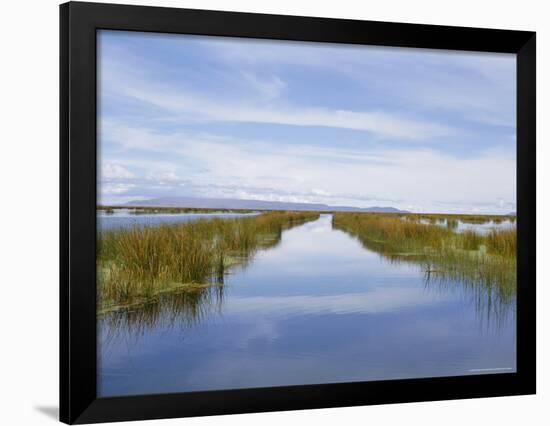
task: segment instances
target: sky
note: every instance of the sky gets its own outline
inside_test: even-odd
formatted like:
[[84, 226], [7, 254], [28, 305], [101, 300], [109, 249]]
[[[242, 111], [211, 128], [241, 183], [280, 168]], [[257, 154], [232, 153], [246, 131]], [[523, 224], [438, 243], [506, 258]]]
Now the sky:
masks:
[[360, 207], [387, 206], [419, 212], [474, 213], [510, 213], [516, 210], [515, 55], [402, 48], [147, 33], [100, 30], [98, 34], [98, 203], [111, 205], [152, 198], [181, 196], [250, 199], [291, 202], [310, 202]]

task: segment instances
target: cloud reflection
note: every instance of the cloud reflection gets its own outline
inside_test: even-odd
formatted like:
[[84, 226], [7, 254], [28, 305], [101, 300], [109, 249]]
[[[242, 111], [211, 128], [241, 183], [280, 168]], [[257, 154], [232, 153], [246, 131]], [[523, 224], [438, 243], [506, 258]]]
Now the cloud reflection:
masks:
[[451, 299], [442, 294], [439, 295], [427, 292], [423, 288], [405, 287], [390, 287], [380, 286], [364, 293], [354, 293], [331, 295], [310, 295], [237, 297], [228, 300], [224, 308], [226, 314], [261, 315], [285, 315], [324, 314], [328, 313], [337, 314], [360, 313], [364, 314], [385, 313], [396, 313], [408, 308], [415, 308], [432, 305], [436, 303], [443, 303]]

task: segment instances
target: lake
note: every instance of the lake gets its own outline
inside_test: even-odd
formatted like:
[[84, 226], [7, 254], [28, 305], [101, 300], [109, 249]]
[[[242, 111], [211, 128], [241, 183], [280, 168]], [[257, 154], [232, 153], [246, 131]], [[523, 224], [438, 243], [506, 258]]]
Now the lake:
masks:
[[129, 312], [112, 313], [98, 320], [98, 391], [100, 396], [126, 395], [389, 379], [514, 372], [516, 365], [515, 300], [505, 300], [475, 285], [458, 281], [433, 279], [413, 263], [392, 262], [365, 248], [354, 237], [332, 228], [331, 215], [321, 215], [319, 219], [284, 231], [279, 243], [268, 249], [257, 252], [247, 264], [231, 269], [224, 279], [224, 283], [195, 293], [166, 295], [157, 303]]
[[182, 223], [196, 220], [212, 218], [235, 218], [258, 215], [258, 213], [233, 213], [223, 212], [201, 213], [141, 213], [136, 214], [134, 210], [130, 209], [117, 209], [112, 213], [107, 213], [104, 211], [98, 211], [97, 216], [97, 224], [98, 230], [108, 230], [116, 228], [129, 228], [135, 226], [157, 226], [163, 224], [167, 224]]
[[442, 219], [433, 221], [422, 219], [418, 223], [427, 224], [434, 224], [438, 226], [449, 228], [456, 232], [474, 231], [481, 235], [485, 235], [489, 233], [493, 230], [497, 230], [516, 229], [516, 221], [504, 220], [497, 222], [490, 220], [483, 223], [472, 223], [461, 220], [455, 220], [451, 222], [447, 219]]

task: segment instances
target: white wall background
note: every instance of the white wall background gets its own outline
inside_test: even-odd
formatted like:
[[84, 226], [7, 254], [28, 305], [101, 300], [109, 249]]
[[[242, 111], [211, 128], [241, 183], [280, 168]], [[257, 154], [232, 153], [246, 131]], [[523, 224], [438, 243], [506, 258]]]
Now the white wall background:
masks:
[[[2, 111], [0, 125], [0, 209], [2, 229], [0, 236], [0, 328], [0, 423], [7, 425], [30, 425], [53, 424], [57, 412], [58, 390], [58, 18], [58, 2], [51, 0], [6, 1], [0, 7], [2, 19], [0, 27], [1, 36], [0, 95]], [[550, 356], [547, 325], [549, 321], [550, 285], [549, 250], [544, 242], [550, 237], [548, 217], [550, 210], [547, 186], [550, 182], [550, 157], [548, 117], [550, 113], [550, 83], [543, 77], [550, 75], [550, 14], [543, 1], [463, 0], [448, 1], [428, 0], [394, 0], [362, 2], [351, 0], [326, 1], [284, 0], [255, 1], [251, 0], [170, 0], [129, 1], [127, 3], [298, 15], [530, 30], [538, 31], [538, 264], [538, 392], [537, 396], [472, 400], [231, 416], [164, 421], [164, 425], [185, 424], [199, 426], [297, 425], [308, 423], [323, 425], [405, 424], [438, 425], [497, 424], [501, 426], [523, 424], [547, 424], [550, 399]]]

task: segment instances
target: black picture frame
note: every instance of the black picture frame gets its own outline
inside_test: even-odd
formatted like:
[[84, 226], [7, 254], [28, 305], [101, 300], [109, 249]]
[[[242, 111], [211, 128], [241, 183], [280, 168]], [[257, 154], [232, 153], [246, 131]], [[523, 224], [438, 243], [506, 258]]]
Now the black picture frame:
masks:
[[[300, 409], [529, 394], [536, 391], [535, 316], [535, 180], [536, 36], [534, 32], [272, 15], [92, 3], [71, 2], [60, 5], [60, 420], [69, 424]], [[96, 397], [96, 32], [105, 29], [340, 43], [512, 53], [517, 55], [517, 212], [518, 243], [517, 332], [517, 372], [511, 373], [280, 387], [101, 398]]]

